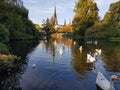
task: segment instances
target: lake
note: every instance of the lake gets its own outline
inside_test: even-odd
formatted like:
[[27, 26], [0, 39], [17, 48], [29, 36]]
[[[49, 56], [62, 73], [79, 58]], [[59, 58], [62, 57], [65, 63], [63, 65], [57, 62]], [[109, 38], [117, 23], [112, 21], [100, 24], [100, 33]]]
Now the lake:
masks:
[[[120, 75], [120, 43], [118, 42], [111, 42], [104, 40], [91, 40], [71, 39], [56, 39], [50, 38], [47, 40], [39, 40], [39, 42], [33, 41], [12, 41], [10, 46], [13, 53], [17, 55], [22, 57], [22, 65], [15, 72], [8, 75], [0, 75], [0, 90], [96, 90], [100, 89], [96, 86], [96, 77], [98, 72], [101, 71], [108, 80], [113, 74]], [[93, 69], [93, 63], [87, 63], [87, 53], [94, 53], [94, 52], [96, 48], [101, 49], [102, 49], [102, 54], [97, 57], [97, 61], [94, 63], [96, 68], [97, 69]], [[120, 82], [116, 81], [114, 81], [114, 85], [116, 89], [116, 90], [120, 90]], [[58, 54], [61, 47], [63, 51], [63, 55]], [[80, 46], [82, 46], [82, 52], [78, 51]]]

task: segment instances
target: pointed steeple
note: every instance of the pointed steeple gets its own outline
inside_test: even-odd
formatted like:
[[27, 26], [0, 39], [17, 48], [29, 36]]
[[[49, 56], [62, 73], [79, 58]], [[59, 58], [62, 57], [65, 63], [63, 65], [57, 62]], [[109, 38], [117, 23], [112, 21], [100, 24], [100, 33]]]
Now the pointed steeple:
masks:
[[55, 2], [54, 13], [53, 17], [55, 21], [55, 24], [58, 25], [57, 17], [56, 10], [56, 4]]
[[64, 19], [64, 26], [66, 26], [66, 19]]

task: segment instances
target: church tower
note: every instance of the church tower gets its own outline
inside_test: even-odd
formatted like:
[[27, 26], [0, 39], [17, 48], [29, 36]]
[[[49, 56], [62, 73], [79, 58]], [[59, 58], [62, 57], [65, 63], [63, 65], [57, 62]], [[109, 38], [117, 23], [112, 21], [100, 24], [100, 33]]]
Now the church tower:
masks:
[[56, 5], [55, 4], [54, 10], [53, 18], [56, 26], [57, 25], [58, 25], [57, 17], [56, 10]]

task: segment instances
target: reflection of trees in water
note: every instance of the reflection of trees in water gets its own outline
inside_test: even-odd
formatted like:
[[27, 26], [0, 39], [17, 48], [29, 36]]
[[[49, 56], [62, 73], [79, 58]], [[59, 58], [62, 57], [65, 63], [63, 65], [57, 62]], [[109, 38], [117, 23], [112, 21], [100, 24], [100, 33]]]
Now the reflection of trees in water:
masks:
[[54, 62], [54, 60], [56, 52], [56, 48], [55, 41], [57, 41], [53, 38], [50, 38], [46, 40], [48, 41], [44, 43], [46, 51], [46, 52], [50, 51], [53, 62]]
[[110, 71], [116, 71], [114, 72], [120, 71], [120, 43], [118, 42], [111, 42], [104, 40], [98, 40], [98, 44], [96, 45], [90, 44], [86, 44], [87, 49], [90, 51], [91, 50], [92, 51], [96, 48], [101, 48], [102, 50], [102, 60], [103, 60], [105, 64], [105, 68]]
[[57, 42], [58, 40], [58, 44], [64, 44], [66, 47], [71, 48], [73, 44], [73, 43], [72, 39], [58, 39]]
[[[19, 61], [19, 66], [17, 66], [17, 68], [13, 71], [11, 72], [13, 73], [7, 74], [0, 75], [0, 90], [22, 90], [19, 85], [20, 81], [18, 80], [20, 80], [22, 76], [21, 75], [23, 74], [27, 67], [27, 61], [28, 63], [26, 55], [38, 44], [36, 41], [31, 41], [31, 40], [29, 41], [15, 41], [11, 42], [11, 49], [13, 53], [14, 54], [18, 56], [21, 56], [22, 58], [20, 62]], [[25, 58], [26, 56], [26, 60]]]
[[85, 46], [83, 46], [83, 51], [81, 54], [79, 50], [79, 46], [77, 43], [72, 49], [72, 55], [73, 59], [72, 60], [72, 65], [76, 72], [80, 74], [78, 76], [78, 74], [76, 75], [80, 78], [78, 79], [86, 79], [86, 73], [90, 68], [92, 65], [93, 64], [88, 64], [86, 63], [87, 59], [87, 55], [88, 51], [87, 51]]
[[103, 60], [106, 65], [105, 67], [107, 70], [116, 72], [120, 71], [120, 45], [115, 43], [105, 43], [107, 44], [103, 47], [104, 49], [104, 51], [102, 55]]
[[[72, 42], [73, 44], [72, 39], [58, 39], [50, 38], [46, 40], [48, 41], [44, 43], [46, 51], [47, 52], [49, 52], [50, 51], [53, 62], [54, 62], [55, 54], [56, 56], [56, 51], [58, 43], [60, 45], [61, 45], [62, 48], [63, 43], [66, 47], [71, 48], [72, 46]], [[57, 45], [55, 45], [55, 41], [56, 43]]]
[[38, 45], [38, 41], [32, 40], [27, 40], [23, 41], [12, 41], [10, 45], [11, 47], [11, 49], [13, 53], [14, 54], [18, 56], [22, 56], [20, 57], [25, 58], [27, 54], [31, 51], [32, 51], [32, 49]]

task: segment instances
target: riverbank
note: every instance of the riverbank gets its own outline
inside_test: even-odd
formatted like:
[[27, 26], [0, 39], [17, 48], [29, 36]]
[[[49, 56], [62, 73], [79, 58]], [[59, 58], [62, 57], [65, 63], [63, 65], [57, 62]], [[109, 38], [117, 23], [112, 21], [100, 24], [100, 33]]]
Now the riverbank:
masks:
[[110, 40], [108, 41], [120, 41], [120, 37], [112, 37], [108, 39]]
[[18, 66], [17, 65], [16, 63], [19, 62], [20, 58], [21, 57], [17, 57], [16, 55], [11, 54], [5, 55], [7, 54], [0, 54], [0, 73], [9, 73]]

